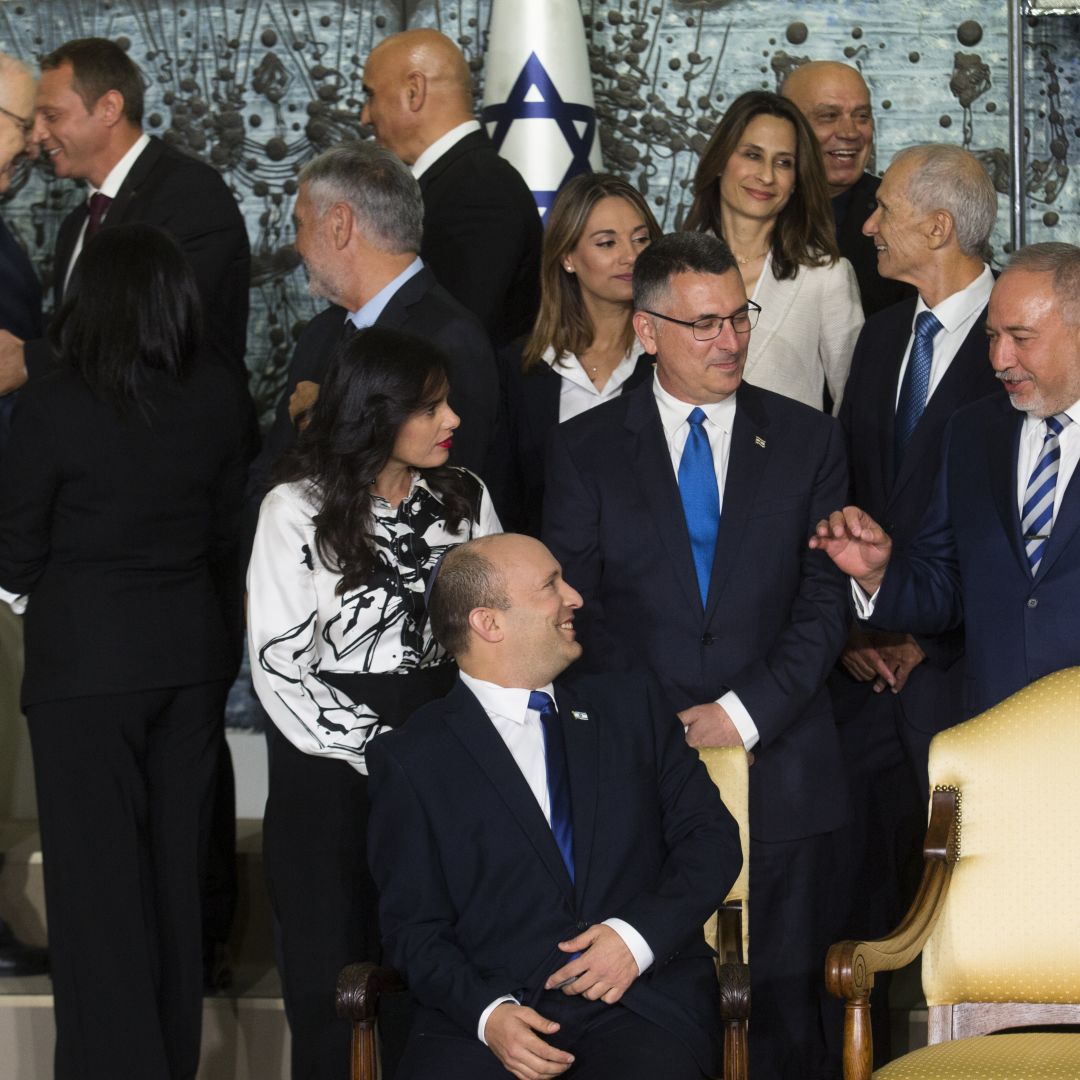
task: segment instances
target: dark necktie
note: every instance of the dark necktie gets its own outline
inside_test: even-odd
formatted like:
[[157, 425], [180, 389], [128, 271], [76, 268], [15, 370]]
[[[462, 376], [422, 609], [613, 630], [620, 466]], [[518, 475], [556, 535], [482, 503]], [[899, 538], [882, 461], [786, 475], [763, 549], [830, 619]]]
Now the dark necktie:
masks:
[[895, 431], [895, 462], [898, 469], [905, 449], [926, 406], [933, 358], [933, 338], [943, 326], [933, 313], [927, 310], [920, 313], [916, 319], [914, 338], [896, 412]]
[[571, 881], [574, 882], [573, 828], [567, 762], [561, 720], [554, 703], [547, 693], [535, 690], [530, 693], [529, 708], [538, 712], [541, 719], [544, 737], [550, 818], [550, 826]]
[[1059, 437], [1065, 426], [1072, 422], [1065, 413], [1045, 418], [1046, 432], [1041, 452], [1026, 487], [1021, 515], [1021, 522], [1026, 551], [1032, 575], [1037, 573], [1052, 528], [1055, 493], [1060, 457]]
[[685, 445], [678, 469], [678, 481], [703, 608], [706, 606], [713, 560], [715, 553], [720, 509], [717, 482], [711, 446], [703, 425], [706, 418], [701, 407], [695, 407], [688, 417], [690, 432]]
[[96, 191], [89, 199], [89, 213], [83, 242], [89, 241], [99, 230], [113, 198]]

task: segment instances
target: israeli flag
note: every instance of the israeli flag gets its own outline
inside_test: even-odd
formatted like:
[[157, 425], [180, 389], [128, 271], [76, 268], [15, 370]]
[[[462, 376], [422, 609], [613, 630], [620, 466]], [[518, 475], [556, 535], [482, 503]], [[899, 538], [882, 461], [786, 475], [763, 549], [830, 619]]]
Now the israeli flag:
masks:
[[560, 187], [576, 174], [602, 168], [595, 108], [583, 23], [579, 0], [493, 0], [486, 58], [483, 122], [498, 152], [518, 169], [534, 195], [541, 217], [545, 216]]

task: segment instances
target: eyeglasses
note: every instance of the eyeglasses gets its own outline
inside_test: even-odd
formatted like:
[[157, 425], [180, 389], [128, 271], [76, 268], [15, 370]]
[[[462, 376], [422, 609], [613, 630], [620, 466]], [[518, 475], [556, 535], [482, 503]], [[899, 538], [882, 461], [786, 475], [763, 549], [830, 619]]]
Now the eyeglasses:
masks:
[[34, 128], [34, 119], [26, 119], [0, 106], [0, 114], [9, 118], [19, 127], [25, 137], [28, 137]]
[[738, 334], [747, 334], [756, 326], [761, 310], [761, 306], [752, 301], [748, 301], [747, 306], [726, 316], [709, 316], [693, 321], [682, 320], [643, 308], [646, 313], [670, 322], [691, 328], [695, 339], [699, 341], [709, 341], [718, 337], [722, 331], [725, 322], [730, 322], [733, 331]]

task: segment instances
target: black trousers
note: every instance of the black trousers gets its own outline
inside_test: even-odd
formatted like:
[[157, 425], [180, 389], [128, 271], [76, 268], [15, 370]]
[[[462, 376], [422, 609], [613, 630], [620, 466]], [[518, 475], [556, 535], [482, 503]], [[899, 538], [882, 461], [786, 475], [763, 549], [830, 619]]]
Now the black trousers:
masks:
[[[380, 956], [376, 891], [367, 863], [368, 779], [348, 762], [300, 752], [275, 727], [270, 734], [270, 780], [264, 824], [264, 860], [271, 903], [278, 925], [278, 948], [284, 1000], [292, 1038], [292, 1075], [295, 1080], [349, 1080], [350, 1027], [335, 1014], [336, 977], [347, 963]], [[397, 727], [419, 706], [448, 692], [456, 676], [456, 667], [451, 664], [400, 675], [343, 675], [323, 672], [321, 677], [352, 698], [371, 706], [383, 722]], [[387, 1046], [386, 1027], [402, 1027], [407, 1005], [398, 999], [381, 1005], [385, 1075], [389, 1077], [404, 1040], [401, 1034]]]
[[57, 1033], [55, 1071], [58, 1080], [116, 1080], [119, 1076], [153, 1080], [193, 1080], [200, 1050], [202, 995], [200, 889], [226, 682], [214, 682], [185, 687], [40, 703], [27, 707], [37, 788]]

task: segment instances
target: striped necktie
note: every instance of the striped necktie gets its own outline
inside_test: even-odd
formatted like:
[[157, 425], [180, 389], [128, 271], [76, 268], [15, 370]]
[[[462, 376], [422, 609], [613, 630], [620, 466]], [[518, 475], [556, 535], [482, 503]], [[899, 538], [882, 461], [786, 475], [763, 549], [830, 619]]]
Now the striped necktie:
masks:
[[1055, 491], [1060, 459], [1059, 437], [1065, 426], [1072, 421], [1063, 413], [1045, 418], [1046, 432], [1041, 452], [1026, 487], [1021, 514], [1021, 522], [1026, 551], [1032, 575], [1036, 574], [1043, 557], [1053, 522]]
[[897, 407], [895, 427], [895, 460], [898, 469], [908, 443], [926, 406], [933, 359], [933, 339], [943, 326], [932, 311], [925, 310], [916, 317], [914, 338]]

